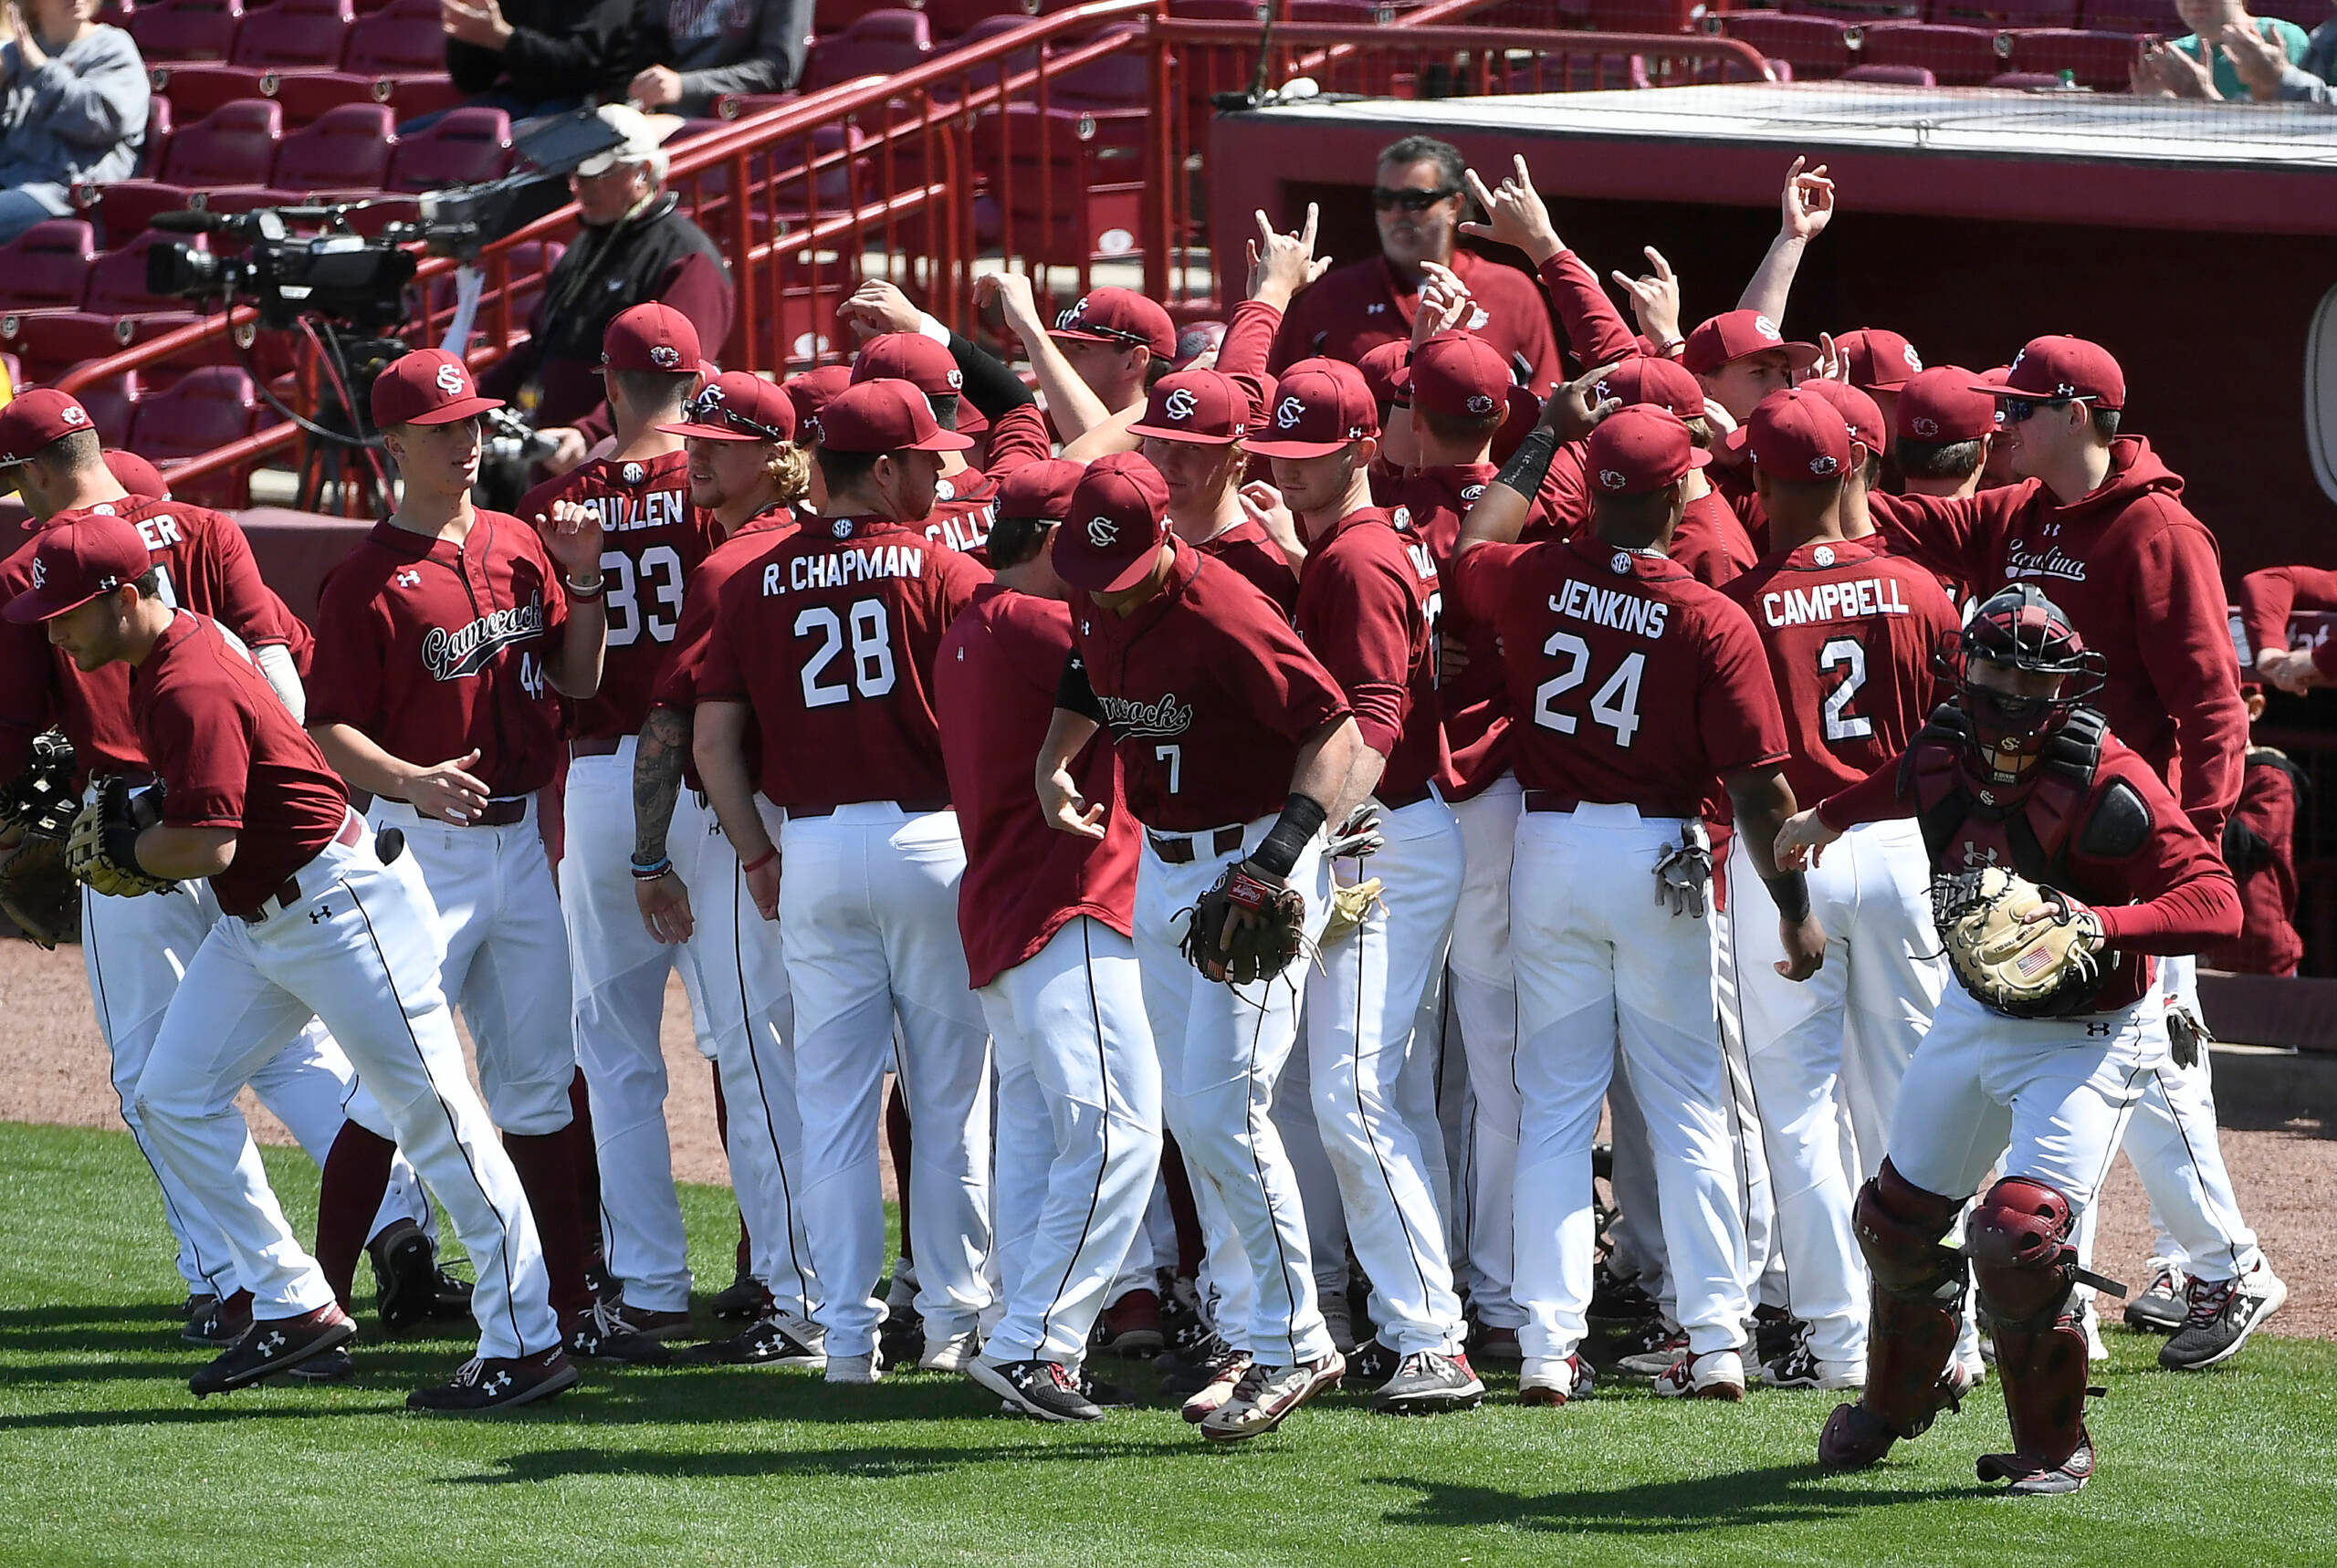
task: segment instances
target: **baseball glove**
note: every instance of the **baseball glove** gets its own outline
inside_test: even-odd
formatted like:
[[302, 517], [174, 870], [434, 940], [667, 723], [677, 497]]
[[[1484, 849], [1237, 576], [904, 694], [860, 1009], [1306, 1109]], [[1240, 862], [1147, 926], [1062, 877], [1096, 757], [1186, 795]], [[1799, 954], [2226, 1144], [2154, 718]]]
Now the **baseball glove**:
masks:
[[1260, 876], [1244, 862], [1229, 866], [1192, 909], [1181, 946], [1184, 955], [1206, 978], [1238, 986], [1276, 977], [1300, 955], [1306, 906], [1299, 892]]
[[[1932, 888], [1934, 925], [1960, 983], [1979, 1002], [2017, 1018], [2059, 1017], [2080, 1010], [2117, 959], [2105, 950], [2100, 920], [2091, 910], [2059, 893], [1993, 866], [1935, 879]], [[2041, 911], [2049, 917], [2027, 924], [2024, 918]]]
[[24, 936], [47, 949], [79, 936], [80, 893], [67, 865], [64, 841], [53, 837], [27, 835], [19, 847], [0, 861], [0, 908]]
[[31, 758], [17, 777], [0, 790], [0, 832], [16, 832], [63, 841], [68, 833], [80, 803], [71, 786], [76, 762], [73, 747], [61, 733], [51, 729], [34, 737]]
[[173, 887], [172, 880], [154, 877], [140, 867], [134, 854], [138, 834], [160, 819], [162, 792], [159, 786], [133, 796], [122, 777], [111, 775], [100, 782], [96, 796], [75, 819], [67, 848], [67, 861], [74, 877], [100, 894], [113, 896], [137, 896]]

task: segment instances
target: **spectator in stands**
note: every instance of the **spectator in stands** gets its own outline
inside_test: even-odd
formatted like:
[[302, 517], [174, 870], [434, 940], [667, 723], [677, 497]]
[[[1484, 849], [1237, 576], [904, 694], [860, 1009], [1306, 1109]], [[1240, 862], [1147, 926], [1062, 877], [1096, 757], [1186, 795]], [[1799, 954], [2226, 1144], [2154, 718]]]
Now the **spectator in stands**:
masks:
[[2330, 107], [2337, 101], [2337, 16], [2320, 24], [2309, 37], [2304, 56], [2292, 63], [2281, 45], [2248, 26], [2227, 26], [2219, 37], [2220, 52], [2257, 101], [2309, 101]]
[[2307, 34], [2294, 23], [2277, 17], [2258, 18], [2247, 13], [2242, 0], [2175, 0], [2179, 17], [2194, 30], [2173, 42], [2152, 40], [2143, 44], [2130, 75], [2130, 88], [2138, 95], [2241, 100], [2251, 95], [2227, 51], [2213, 47], [2228, 30], [2251, 35], [2279, 47], [2286, 64], [2301, 62], [2308, 44]]
[[142, 58], [128, 32], [95, 22], [100, 0], [7, 0], [0, 7], [0, 245], [13, 240], [37, 223], [71, 212], [70, 187], [77, 182], [106, 183], [131, 176], [147, 123], [151, 92]]
[[566, 112], [592, 102], [622, 100], [631, 77], [630, 0], [440, 0], [449, 75], [472, 104], [502, 109], [518, 120]]
[[627, 90], [632, 101], [646, 110], [663, 110], [690, 117], [707, 117], [719, 95], [775, 93], [793, 87], [801, 78], [812, 21], [812, 0], [638, 0], [634, 26], [634, 59], [640, 66]]
[[564, 473], [612, 429], [599, 377], [603, 336], [609, 321], [630, 306], [658, 299], [688, 316], [708, 352], [717, 353], [728, 334], [734, 308], [733, 283], [712, 240], [678, 209], [677, 196], [663, 188], [667, 159], [646, 116], [626, 105], [603, 105], [598, 115], [624, 136], [623, 144], [580, 165], [569, 182], [581, 212], [581, 230], [551, 272], [532, 319], [530, 340], [480, 378], [481, 393], [531, 409], [535, 424], [561, 444], [546, 468]]
[[[2251, 742], [2247, 750], [2240, 797], [2222, 833], [2222, 854], [2239, 888], [2244, 925], [2237, 937], [2204, 955], [2208, 967], [2240, 973], [2294, 976], [2303, 954], [2303, 943], [2292, 921], [2299, 892], [2293, 843], [2300, 806], [2309, 784], [2301, 768], [2281, 750]], [[2261, 719], [2267, 702], [2260, 687], [2250, 682], [2241, 688], [2252, 725]]]

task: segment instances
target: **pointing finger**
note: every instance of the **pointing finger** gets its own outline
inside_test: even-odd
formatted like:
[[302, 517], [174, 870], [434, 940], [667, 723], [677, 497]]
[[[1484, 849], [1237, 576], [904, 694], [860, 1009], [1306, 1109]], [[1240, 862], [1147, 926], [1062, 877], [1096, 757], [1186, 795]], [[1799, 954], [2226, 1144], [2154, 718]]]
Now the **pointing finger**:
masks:
[[1307, 205], [1305, 220], [1298, 237], [1302, 245], [1311, 252], [1316, 235], [1319, 214], [1317, 204], [1310, 201]]
[[[1473, 168], [1464, 169], [1464, 180], [1474, 198], [1490, 212], [1495, 206], [1495, 199]], [[1474, 226], [1482, 229], [1483, 225], [1464, 225], [1464, 228]]]

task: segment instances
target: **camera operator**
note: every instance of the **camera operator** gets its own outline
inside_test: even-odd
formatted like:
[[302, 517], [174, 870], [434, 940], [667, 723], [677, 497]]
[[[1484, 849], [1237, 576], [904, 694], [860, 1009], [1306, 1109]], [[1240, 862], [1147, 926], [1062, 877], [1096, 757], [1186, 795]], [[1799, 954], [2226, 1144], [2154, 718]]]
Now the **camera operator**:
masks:
[[731, 323], [734, 294], [727, 267], [708, 236], [677, 209], [677, 195], [662, 188], [667, 160], [646, 117], [624, 105], [606, 105], [596, 112], [626, 139], [615, 149], [584, 161], [569, 180], [582, 215], [581, 231], [552, 271], [530, 323], [530, 340], [480, 378], [482, 394], [532, 407], [531, 421], [560, 445], [542, 466], [553, 476], [575, 467], [593, 444], [612, 433], [600, 375], [603, 338], [610, 321], [634, 305], [659, 301], [687, 316], [708, 350], [718, 352]]
[[[515, 121], [565, 112], [595, 99], [622, 99], [629, 78], [631, 0], [441, 0], [441, 26], [446, 37], [447, 71], [469, 104], [505, 109]], [[429, 115], [401, 127], [402, 133], [423, 127], [438, 117]]]
[[719, 95], [776, 93], [795, 86], [802, 75], [812, 24], [813, 0], [637, 0], [634, 36], [637, 68], [627, 95], [638, 106], [694, 117], [709, 116]]

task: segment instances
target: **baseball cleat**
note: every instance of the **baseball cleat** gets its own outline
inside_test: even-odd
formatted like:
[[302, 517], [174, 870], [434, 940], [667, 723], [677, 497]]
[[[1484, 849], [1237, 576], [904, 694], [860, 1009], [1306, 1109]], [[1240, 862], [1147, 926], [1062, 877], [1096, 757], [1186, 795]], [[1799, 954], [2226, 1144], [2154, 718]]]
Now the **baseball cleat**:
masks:
[[2289, 1291], [2284, 1282], [2261, 1262], [2244, 1279], [2208, 1281], [2194, 1278], [2187, 1283], [2189, 1310], [2183, 1326], [2159, 1351], [2160, 1365], [2171, 1370], [2198, 1370], [2222, 1363], [2237, 1354], [2258, 1326], [2285, 1303]]
[[1009, 1362], [995, 1361], [986, 1355], [969, 1358], [963, 1370], [971, 1380], [1002, 1397], [1009, 1408], [1039, 1420], [1065, 1423], [1102, 1420], [1105, 1412], [1083, 1393], [1076, 1376], [1059, 1363], [1035, 1359]]
[[1860, 1403], [1838, 1406], [1822, 1428], [1818, 1449], [1818, 1460], [1822, 1469], [1839, 1470], [1864, 1469], [1881, 1461], [1898, 1437], [1887, 1422], [1867, 1411]]
[[1524, 1358], [1516, 1329], [1480, 1324], [1474, 1336], [1471, 1351], [1472, 1359], [1507, 1364], [1521, 1363]]
[[1160, 1298], [1155, 1291], [1141, 1288], [1127, 1292], [1106, 1308], [1091, 1332], [1088, 1347], [1092, 1354], [1130, 1358], [1152, 1356], [1160, 1353], [1167, 1343]]
[[1661, 1315], [1661, 1303], [1645, 1290], [1637, 1276], [1619, 1278], [1610, 1272], [1604, 1260], [1598, 1265], [1587, 1316], [1593, 1322], [1608, 1323], [1638, 1323]]
[[622, 1301], [622, 1283], [609, 1272], [604, 1259], [595, 1257], [584, 1266], [583, 1280], [585, 1287], [596, 1300], [613, 1302]]
[[920, 1370], [948, 1373], [966, 1373], [979, 1354], [979, 1337], [970, 1329], [940, 1341], [927, 1340], [927, 1347], [917, 1364]]
[[709, 1304], [712, 1314], [718, 1320], [757, 1323], [769, 1315], [773, 1301], [770, 1293], [762, 1283], [745, 1272], [740, 1272], [732, 1284], [713, 1297]]
[[1345, 1372], [1344, 1358], [1336, 1351], [1318, 1361], [1285, 1366], [1267, 1366], [1253, 1363], [1228, 1401], [1200, 1422], [1201, 1435], [1211, 1441], [1226, 1442], [1244, 1440], [1273, 1431], [1292, 1414], [1320, 1393], [1336, 1386]]
[[1560, 1406], [1589, 1397], [1595, 1387], [1595, 1376], [1591, 1365], [1578, 1354], [1571, 1354], [1561, 1361], [1529, 1364], [1521, 1370], [1518, 1388], [1520, 1405], [1532, 1406]]
[[1375, 1336], [1350, 1351], [1343, 1352], [1347, 1361], [1347, 1374], [1359, 1383], [1378, 1385], [1397, 1375], [1402, 1359]]
[[655, 1312], [628, 1307], [621, 1296], [596, 1301], [583, 1322], [568, 1335], [566, 1349], [571, 1355], [590, 1359], [624, 1362], [633, 1364], [663, 1364], [673, 1360], [673, 1350], [665, 1341], [687, 1334], [689, 1322], [687, 1312]]
[[183, 1321], [191, 1322], [207, 1314], [217, 1303], [219, 1299], [215, 1293], [192, 1290], [182, 1303], [181, 1313]]
[[1686, 1355], [1654, 1379], [1654, 1393], [1660, 1397], [1689, 1397], [1735, 1402], [1743, 1399], [1746, 1391], [1742, 1356], [1734, 1349]]
[[376, 1312], [383, 1333], [398, 1337], [413, 1332], [434, 1317], [438, 1286], [435, 1249], [415, 1221], [402, 1218], [392, 1223], [368, 1243], [376, 1285]]
[[1755, 1363], [1765, 1364], [1781, 1360], [1789, 1355], [1806, 1335], [1808, 1324], [1783, 1307], [1763, 1305], [1755, 1307], [1752, 1316], [1752, 1340]]
[[2008, 1480], [2004, 1496], [2063, 1495], [2080, 1490], [2088, 1483], [2095, 1469], [2095, 1456], [2089, 1434], [2082, 1434], [2078, 1449], [2059, 1466], [2049, 1466], [2038, 1459], [2016, 1453], [1986, 1455], [1977, 1459], [1976, 1473], [1981, 1481]]
[[442, 1265], [435, 1269], [430, 1315], [438, 1321], [462, 1321], [471, 1319], [474, 1283], [452, 1272]]
[[2131, 1331], [2171, 1335], [2183, 1329], [2189, 1314], [2188, 1278], [2183, 1269], [2169, 1261], [2154, 1259], [2149, 1263], [2150, 1278], [2147, 1287], [2124, 1307], [2123, 1321]]
[[285, 1372], [305, 1362], [323, 1355], [355, 1337], [355, 1323], [334, 1303], [290, 1319], [256, 1320], [239, 1341], [192, 1376], [188, 1386], [198, 1398], [246, 1386]]
[[227, 1346], [237, 1342], [251, 1325], [251, 1297], [248, 1291], [240, 1290], [225, 1299], [210, 1298], [210, 1304], [201, 1315], [191, 1319], [181, 1328], [180, 1338], [189, 1344]]
[[1975, 1350], [1968, 1354], [1959, 1355], [1948, 1372], [1953, 1389], [1953, 1400], [1957, 1401], [1986, 1381], [1989, 1363]]
[[1863, 1362], [1822, 1360], [1811, 1354], [1805, 1343], [1793, 1348], [1786, 1354], [1760, 1365], [1759, 1380], [1769, 1388], [1794, 1390], [1857, 1391], [1865, 1385], [1866, 1369]]
[[1220, 1358], [1209, 1381], [1185, 1401], [1181, 1408], [1182, 1418], [1189, 1423], [1200, 1423], [1230, 1402], [1252, 1370], [1253, 1361], [1250, 1353], [1229, 1350]]
[[1378, 1413], [1400, 1416], [1439, 1414], [1473, 1409], [1483, 1403], [1486, 1390], [1464, 1354], [1450, 1355], [1435, 1352], [1418, 1352], [1402, 1357], [1394, 1375], [1382, 1384], [1373, 1396], [1372, 1408]]
[[824, 1381], [832, 1385], [873, 1385], [882, 1378], [885, 1364], [881, 1354], [842, 1355], [830, 1354], [825, 1360]]
[[797, 1367], [825, 1366], [824, 1335], [814, 1324], [774, 1314], [756, 1322], [739, 1333], [696, 1345], [677, 1353], [677, 1359], [699, 1364], [770, 1365]]
[[497, 1415], [550, 1397], [577, 1384], [581, 1373], [559, 1346], [538, 1354], [517, 1358], [476, 1358], [465, 1364], [447, 1384], [415, 1390], [408, 1397], [407, 1407], [414, 1411], [437, 1414], [483, 1416]]
[[354, 1371], [353, 1358], [345, 1345], [331, 1349], [323, 1354], [300, 1363], [288, 1370], [284, 1375], [296, 1380], [309, 1383], [325, 1383], [341, 1381], [352, 1377]]
[[1642, 1329], [1616, 1342], [1617, 1365], [1624, 1372], [1641, 1376], [1659, 1376], [1688, 1355], [1688, 1338], [1684, 1330], [1670, 1324], [1660, 1319], [1651, 1319]]
[[1080, 1392], [1093, 1404], [1103, 1409], [1136, 1407], [1140, 1402], [1134, 1389], [1091, 1376], [1083, 1366], [1076, 1374]]

